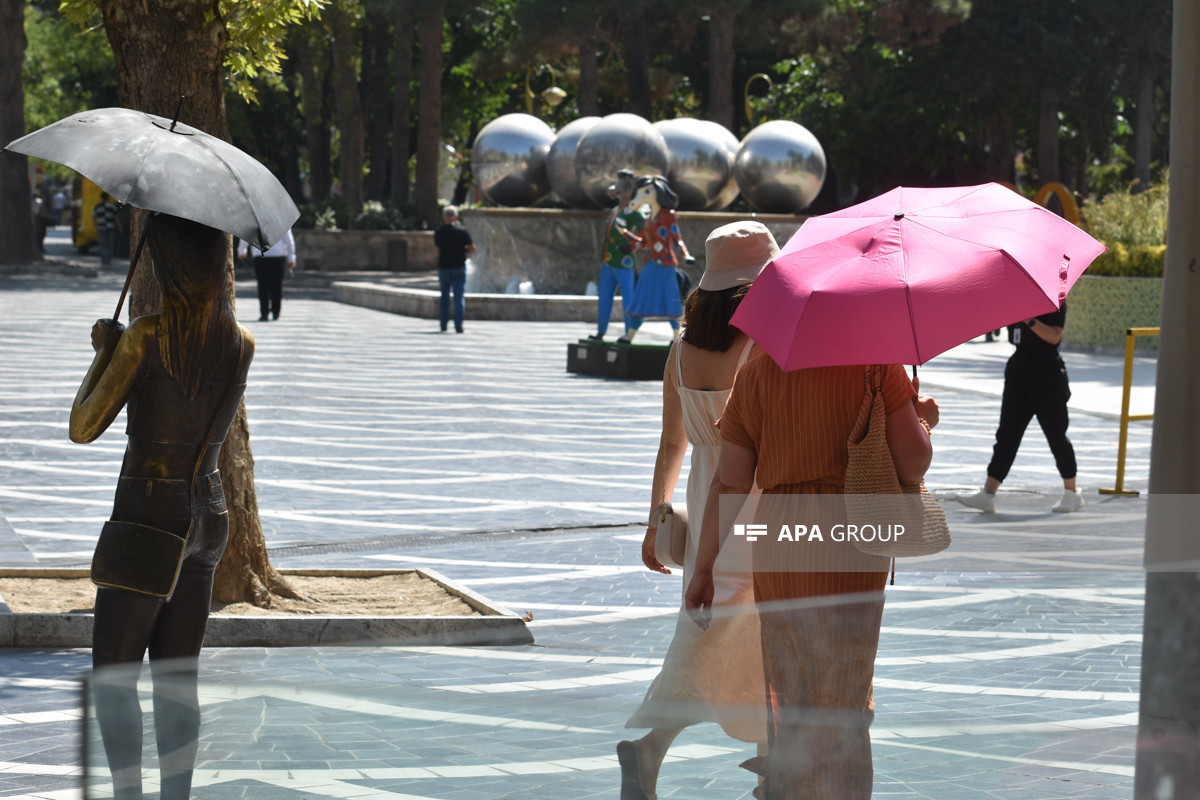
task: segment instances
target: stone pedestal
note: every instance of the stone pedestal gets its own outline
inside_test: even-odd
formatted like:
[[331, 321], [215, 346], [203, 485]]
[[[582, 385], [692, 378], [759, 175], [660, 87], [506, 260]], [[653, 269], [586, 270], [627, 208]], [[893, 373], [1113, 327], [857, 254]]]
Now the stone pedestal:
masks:
[[[504, 292], [513, 280], [532, 282], [536, 294], [583, 294], [589, 282], [598, 279], [602, 244], [609, 211], [582, 211], [578, 210], [474, 208], [461, 210], [460, 215], [477, 248], [467, 290], [472, 293]], [[730, 222], [753, 219], [767, 225], [781, 247], [806, 218], [792, 215], [781, 215], [680, 212], [678, 216], [682, 237], [697, 263], [685, 267], [695, 286], [705, 269], [705, 240], [713, 229]]]

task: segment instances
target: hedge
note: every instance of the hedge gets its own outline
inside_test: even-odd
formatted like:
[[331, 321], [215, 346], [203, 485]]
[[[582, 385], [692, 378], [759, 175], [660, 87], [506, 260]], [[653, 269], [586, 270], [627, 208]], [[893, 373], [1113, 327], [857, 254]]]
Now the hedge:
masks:
[[1088, 268], [1085, 274], [1096, 276], [1144, 277], [1162, 277], [1165, 261], [1166, 245], [1150, 245], [1127, 247], [1120, 243], [1109, 244], [1109, 250], [1096, 258]]

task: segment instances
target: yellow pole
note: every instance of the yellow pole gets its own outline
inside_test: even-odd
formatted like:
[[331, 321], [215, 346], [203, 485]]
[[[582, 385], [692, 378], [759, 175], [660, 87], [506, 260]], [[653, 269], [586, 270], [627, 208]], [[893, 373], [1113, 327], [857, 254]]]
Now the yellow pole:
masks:
[[1117, 494], [1139, 494], [1136, 492], [1125, 492], [1123, 485], [1127, 443], [1134, 349], [1135, 338], [1132, 330], [1127, 328], [1125, 347], [1125, 353], [1122, 404], [1121, 411], [1117, 472], [1115, 489]]
[[1140, 327], [1138, 328], [1127, 328], [1126, 337], [1122, 405], [1121, 409], [1116, 482], [1115, 487], [1111, 489], [1099, 488], [1098, 492], [1102, 494], [1138, 496], [1139, 492], [1135, 490], [1125, 490], [1123, 485], [1127, 450], [1128, 427], [1130, 421], [1153, 420], [1154, 414], [1130, 415], [1129, 410], [1131, 398], [1131, 390], [1135, 340], [1137, 336], [1159, 335], [1159, 327]]

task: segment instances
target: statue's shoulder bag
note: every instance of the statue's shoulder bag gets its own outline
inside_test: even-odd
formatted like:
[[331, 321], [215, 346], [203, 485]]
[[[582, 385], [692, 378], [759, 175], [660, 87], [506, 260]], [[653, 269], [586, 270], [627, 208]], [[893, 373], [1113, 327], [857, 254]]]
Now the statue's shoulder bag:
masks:
[[238, 381], [244, 357], [244, 339], [239, 330], [239, 353], [234, 378], [217, 408], [196, 460], [190, 484], [189, 527], [185, 537], [162, 529], [138, 523], [110, 519], [104, 523], [92, 560], [91, 581], [98, 586], [123, 589], [143, 595], [169, 600], [174, 592], [184, 557], [186, 545], [195, 522], [192, 512], [195, 506], [195, 484], [221, 411]]

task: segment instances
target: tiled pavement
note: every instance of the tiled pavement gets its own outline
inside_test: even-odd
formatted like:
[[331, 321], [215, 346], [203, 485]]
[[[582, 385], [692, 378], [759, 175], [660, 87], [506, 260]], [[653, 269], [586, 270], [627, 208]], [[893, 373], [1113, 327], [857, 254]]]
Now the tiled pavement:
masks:
[[[536, 645], [516, 648], [325, 648], [212, 650], [204, 653], [205, 732], [196, 797], [381, 798], [615, 797], [620, 782], [612, 747], [662, 659], [673, 627], [680, 583], [638, 568], [637, 549], [657, 437], [658, 387], [565, 374], [565, 343], [587, 331], [574, 324], [477, 322], [462, 336], [434, 334], [430, 322], [331, 304], [314, 294], [286, 299], [281, 321], [251, 324], [259, 344], [247, 397], [263, 521], [277, 566], [430, 566], [513, 610], [532, 612]], [[1056, 474], [1038, 430], [1031, 431], [995, 517], [946, 505], [956, 540], [947, 557], [901, 573], [889, 596], [876, 675], [875, 796], [930, 798], [1128, 797], [1131, 793], [1142, 597], [1139, 564], [1145, 501], [1097, 497], [1093, 487], [1112, 484], [1116, 446], [1114, 420], [1075, 409], [1071, 428], [1090, 505], [1076, 515], [1052, 515]], [[123, 445], [121, 422], [93, 446], [72, 445], [65, 437], [66, 411], [90, 356], [88, 328], [110, 308], [119, 288], [113, 275], [94, 280], [19, 276], [0, 279], [0, 561], [9, 566], [85, 564], [109, 503]], [[0, 650], [0, 796], [79, 797], [78, 676], [88, 667], [87, 651]], [[921, 373], [943, 406], [929, 486], [941, 497], [977, 485], [990, 449], [999, 400], [988, 394], [1005, 347], [976, 343], [936, 360]], [[660, 779], [661, 797], [749, 797], [750, 776], [736, 766], [754, 750], [703, 724], [682, 734]], [[1100, 376], [1088, 399], [1113, 389], [1113, 359], [1067, 354], [1071, 372]], [[1127, 485], [1146, 487], [1149, 425], [1132, 426]]]

